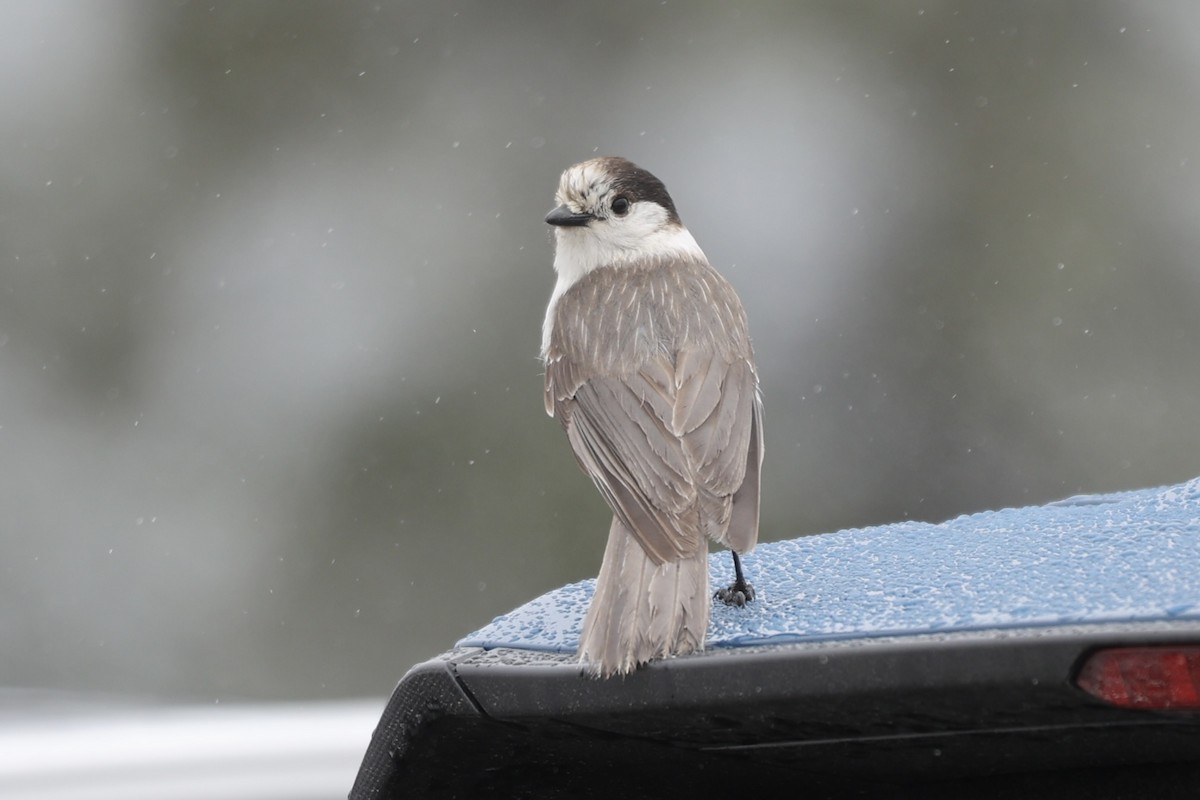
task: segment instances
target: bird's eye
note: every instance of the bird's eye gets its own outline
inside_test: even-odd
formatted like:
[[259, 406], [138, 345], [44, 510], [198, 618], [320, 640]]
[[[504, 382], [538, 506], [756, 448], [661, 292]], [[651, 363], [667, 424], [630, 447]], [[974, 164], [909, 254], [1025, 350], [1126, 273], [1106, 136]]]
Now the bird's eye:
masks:
[[611, 206], [612, 212], [618, 216], [623, 216], [628, 213], [630, 206], [630, 202], [625, 196], [618, 196], [612, 201]]

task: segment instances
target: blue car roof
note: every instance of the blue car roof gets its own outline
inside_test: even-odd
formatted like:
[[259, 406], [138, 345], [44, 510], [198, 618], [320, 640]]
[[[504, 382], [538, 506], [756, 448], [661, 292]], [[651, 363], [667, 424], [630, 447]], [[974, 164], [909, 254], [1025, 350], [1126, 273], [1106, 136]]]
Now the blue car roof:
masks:
[[[938, 524], [906, 522], [763, 544], [742, 559], [758, 598], [743, 609], [714, 604], [707, 640], [710, 649], [847, 639], [1101, 623], [1200, 619], [1200, 477], [1174, 486], [1111, 494], [1074, 497], [1044, 506], [976, 513]], [[458, 646], [568, 652], [576, 650], [582, 621], [595, 581], [587, 580], [554, 590], [504, 615], [458, 642]], [[710, 556], [711, 586], [725, 586], [733, 576], [727, 552]]]

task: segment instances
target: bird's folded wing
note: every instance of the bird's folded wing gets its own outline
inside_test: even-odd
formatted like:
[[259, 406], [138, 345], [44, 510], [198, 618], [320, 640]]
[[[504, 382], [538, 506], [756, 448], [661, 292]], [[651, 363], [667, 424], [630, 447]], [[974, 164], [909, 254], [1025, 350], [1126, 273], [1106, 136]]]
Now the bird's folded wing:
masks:
[[[754, 486], [752, 492], [754, 532], [736, 538], [753, 546], [757, 528], [758, 438], [756, 380], [751, 364], [739, 359], [731, 363], [714, 354], [684, 351], [672, 361], [666, 354], [645, 362], [637, 373], [626, 377], [585, 376], [566, 359], [548, 362], [546, 378], [547, 407], [563, 423], [578, 461], [595, 482], [618, 518], [633, 532], [648, 555], [659, 563], [690, 555], [703, 546], [706, 534], [726, 542], [734, 496], [753, 472]], [[747, 521], [750, 517], [734, 509], [734, 516]]]
[[[757, 542], [759, 510], [759, 480], [762, 450], [761, 400], [758, 393], [757, 378], [751, 362], [739, 359], [730, 364], [696, 361], [686, 353], [677, 359], [676, 378], [679, 388], [675, 411], [683, 450], [693, 468], [696, 485], [720, 504], [710, 502], [705, 533], [738, 552], [748, 552]], [[712, 402], [714, 380], [710, 377], [719, 364], [721, 368], [716, 403]]]

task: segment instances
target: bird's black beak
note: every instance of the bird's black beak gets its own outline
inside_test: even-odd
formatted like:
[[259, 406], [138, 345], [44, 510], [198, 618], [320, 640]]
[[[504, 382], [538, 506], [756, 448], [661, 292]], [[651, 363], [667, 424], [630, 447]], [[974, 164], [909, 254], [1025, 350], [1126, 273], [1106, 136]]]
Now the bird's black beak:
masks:
[[545, 222], [551, 225], [558, 226], [584, 226], [594, 219], [593, 215], [585, 213], [576, 213], [572, 211], [565, 204], [559, 206], [547, 214], [545, 218]]

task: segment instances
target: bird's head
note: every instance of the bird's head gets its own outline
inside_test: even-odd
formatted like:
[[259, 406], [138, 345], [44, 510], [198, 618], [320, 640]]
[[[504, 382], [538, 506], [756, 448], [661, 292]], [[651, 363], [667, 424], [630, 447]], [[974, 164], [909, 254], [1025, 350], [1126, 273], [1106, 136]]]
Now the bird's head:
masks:
[[651, 173], [621, 157], [600, 157], [573, 165], [563, 172], [555, 198], [557, 205], [544, 220], [555, 228], [556, 242], [555, 266], [561, 276], [577, 278], [597, 267], [623, 265], [665, 257], [703, 256], [682, 223], [664, 184]]

